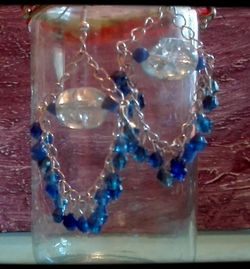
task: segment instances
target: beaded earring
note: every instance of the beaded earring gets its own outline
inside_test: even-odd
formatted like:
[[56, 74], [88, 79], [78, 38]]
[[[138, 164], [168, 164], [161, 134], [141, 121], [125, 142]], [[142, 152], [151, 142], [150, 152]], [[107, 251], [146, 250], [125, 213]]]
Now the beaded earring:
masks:
[[[131, 38], [117, 42], [117, 49], [119, 70], [114, 80], [118, 88], [123, 91], [125, 85], [126, 92], [123, 94], [129, 94], [130, 110], [129, 116], [138, 124], [131, 123], [128, 127], [132, 130], [136, 128], [141, 131], [137, 133], [133, 139], [135, 146], [131, 153], [134, 160], [141, 163], [147, 162], [151, 168], [157, 169], [156, 177], [165, 187], [171, 187], [177, 182], [183, 182], [187, 174], [187, 165], [193, 162], [197, 154], [205, 149], [208, 144], [204, 136], [210, 134], [214, 123], [207, 117], [205, 113], [210, 112], [219, 105], [218, 100], [216, 95], [219, 89], [217, 82], [212, 78], [212, 74], [214, 66], [214, 57], [204, 51], [202, 42], [195, 38], [195, 32], [187, 24], [185, 17], [177, 11], [176, 7], [160, 7], [158, 11], [158, 17], [154, 19], [151, 17], [146, 18], [144, 26], [135, 28], [130, 33]], [[192, 97], [192, 106], [189, 112], [188, 119], [182, 126], [180, 135], [171, 142], [162, 140], [157, 133], [153, 132], [150, 127], [145, 121], [142, 109], [145, 106], [143, 94], [138, 89], [130, 77], [133, 75], [132, 71], [132, 62], [140, 64], [145, 74], [160, 80], [179, 80], [196, 71], [196, 88]], [[132, 51], [129, 48], [134, 41], [139, 41], [141, 37], [146, 35], [147, 31], [154, 25], [161, 25], [164, 18], [171, 14], [172, 18], [171, 20], [174, 26], [179, 28], [182, 38], [163, 37], [151, 50], [143, 47], [139, 47]], [[184, 21], [180, 27], [178, 20]], [[196, 135], [192, 135], [195, 128]]]
[[[118, 200], [123, 190], [122, 179], [119, 172], [124, 169], [127, 163], [127, 157], [134, 145], [130, 142], [138, 133], [136, 128], [127, 128], [132, 125], [127, 116], [129, 108], [129, 103], [126, 99], [124, 94], [116, 85], [103, 67], [100, 67], [93, 57], [87, 52], [86, 40], [88, 35], [89, 25], [85, 18], [86, 16], [84, 8], [84, 17], [81, 23], [80, 49], [74, 60], [66, 66], [64, 73], [56, 84], [56, 92], [48, 94], [39, 105], [37, 111], [36, 120], [31, 127], [31, 135], [34, 141], [31, 151], [33, 160], [36, 161], [43, 181], [42, 183], [47, 196], [53, 202], [54, 208], [52, 215], [54, 222], [61, 223], [70, 231], [78, 230], [84, 233], [93, 234], [98, 234], [108, 219], [108, 205], [112, 202]], [[72, 129], [94, 128], [101, 125], [105, 118], [107, 110], [117, 112], [117, 119], [115, 129], [113, 132], [113, 141], [110, 147], [100, 174], [93, 186], [84, 194], [73, 188], [68, 182], [62, 171], [62, 168], [57, 158], [58, 149], [54, 145], [54, 136], [51, 130], [51, 122], [47, 117], [47, 113], [54, 115], [57, 120], [63, 125]], [[102, 90], [87, 86], [71, 89], [64, 89], [64, 84], [78, 66], [81, 60], [86, 61], [88, 65], [93, 71], [93, 76], [100, 84]]]

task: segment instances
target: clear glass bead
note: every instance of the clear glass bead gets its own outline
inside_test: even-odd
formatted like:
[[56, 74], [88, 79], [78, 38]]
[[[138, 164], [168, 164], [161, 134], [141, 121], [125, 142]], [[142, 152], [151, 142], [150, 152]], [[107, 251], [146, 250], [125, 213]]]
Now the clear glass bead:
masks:
[[148, 59], [141, 64], [144, 71], [149, 75], [155, 77], [159, 79], [163, 79], [174, 80], [181, 79], [194, 71], [197, 65], [198, 61], [198, 54], [196, 50], [190, 41], [185, 40], [177, 38], [162, 38], [157, 45], [154, 46], [150, 51], [150, 55]]
[[56, 114], [59, 121], [66, 126], [73, 129], [81, 129], [85, 128], [90, 129], [98, 127], [102, 124], [106, 117], [107, 111], [101, 108], [102, 103], [106, 95], [101, 91], [93, 87], [82, 87], [80, 88], [69, 89], [62, 92], [58, 97], [56, 101]]

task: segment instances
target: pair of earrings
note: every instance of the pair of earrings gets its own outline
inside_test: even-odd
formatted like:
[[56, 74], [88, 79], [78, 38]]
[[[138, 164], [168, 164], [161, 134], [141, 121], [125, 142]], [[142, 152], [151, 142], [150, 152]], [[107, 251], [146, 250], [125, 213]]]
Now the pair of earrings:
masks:
[[[52, 215], [55, 223], [62, 223], [69, 230], [79, 230], [84, 233], [98, 234], [108, 219], [108, 205], [119, 198], [123, 190], [122, 181], [120, 173], [126, 166], [130, 154], [136, 162], [142, 163], [146, 162], [157, 171], [156, 178], [166, 187], [170, 187], [177, 182], [184, 182], [187, 172], [186, 165], [194, 160], [198, 152], [202, 151], [208, 144], [203, 134], [209, 134], [212, 129], [212, 122], [205, 114], [218, 106], [216, 94], [219, 89], [218, 84], [212, 79], [213, 57], [205, 53], [201, 42], [195, 38], [195, 33], [187, 24], [184, 16], [179, 14], [175, 7], [166, 8], [160, 7], [157, 18], [147, 17], [142, 27], [132, 29], [130, 34], [131, 38], [117, 43], [117, 50], [119, 70], [110, 76], [95, 60], [87, 51], [86, 40], [88, 35], [89, 25], [84, 17], [81, 23], [81, 47], [76, 57], [66, 68], [65, 72], [57, 84], [60, 93], [50, 93], [37, 108], [37, 120], [32, 124], [31, 131], [32, 136], [36, 142], [32, 147], [32, 157], [37, 163], [41, 174], [44, 179], [45, 191], [53, 202], [54, 208]], [[57, 158], [57, 149], [54, 144], [54, 137], [51, 131], [51, 124], [46, 115], [47, 111], [55, 116], [61, 124], [73, 129], [92, 128], [98, 127], [103, 123], [107, 111], [115, 112], [117, 117], [112, 143], [105, 160], [103, 168], [93, 187], [94, 191], [90, 191], [83, 195], [72, 187], [67, 181]], [[172, 143], [162, 140], [157, 133], [153, 132], [145, 121], [143, 111], [145, 104], [143, 95], [130, 78], [132, 70], [132, 61], [140, 64], [145, 73], [157, 79], [180, 79], [196, 71], [197, 75], [196, 89], [193, 95], [193, 104], [187, 121], [182, 126], [182, 132]], [[182, 38], [163, 38], [149, 51], [143, 47], [139, 47], [132, 51], [128, 48], [132, 43], [141, 39], [136, 36], [137, 32], [144, 36], [153, 25], [161, 25], [164, 18], [172, 14], [172, 23], [180, 29]], [[71, 76], [67, 69], [78, 68], [78, 63], [84, 60], [93, 71], [94, 78], [98, 81], [104, 92], [93, 87], [86, 87], [64, 90], [64, 83]], [[194, 126], [196, 126], [196, 136], [191, 135]], [[178, 20], [183, 19], [183, 24], [179, 26]]]

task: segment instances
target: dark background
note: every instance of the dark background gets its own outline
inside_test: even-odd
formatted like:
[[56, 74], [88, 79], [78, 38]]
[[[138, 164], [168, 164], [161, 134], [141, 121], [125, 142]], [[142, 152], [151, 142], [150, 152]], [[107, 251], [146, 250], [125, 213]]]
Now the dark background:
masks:
[[[206, 51], [213, 54], [216, 59], [215, 79], [219, 82], [221, 90], [218, 96], [222, 106], [210, 115], [215, 124], [214, 132], [208, 140], [210, 144], [204, 153], [200, 154], [199, 161], [198, 196], [198, 229], [203, 230], [228, 230], [246, 228], [250, 228], [250, 103], [249, 96], [250, 74], [250, 29], [249, 25], [250, 17], [250, 8], [235, 8], [217, 8], [217, 16], [205, 32], [201, 33], [201, 38], [206, 47]], [[28, 30], [19, 6], [0, 6], [0, 228], [0, 232], [15, 231], [29, 231], [31, 223], [30, 215], [31, 205], [31, 190], [30, 157], [29, 149], [30, 145], [29, 131], [30, 115], [30, 40]]]

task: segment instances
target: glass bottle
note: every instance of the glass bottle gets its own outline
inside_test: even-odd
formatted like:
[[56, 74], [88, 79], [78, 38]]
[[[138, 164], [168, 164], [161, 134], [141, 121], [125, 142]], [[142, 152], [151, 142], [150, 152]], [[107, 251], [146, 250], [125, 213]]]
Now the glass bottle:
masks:
[[[40, 263], [89, 263], [144, 262], [170, 262], [193, 261], [195, 256], [196, 229], [195, 214], [195, 204], [196, 161], [189, 166], [186, 180], [181, 184], [177, 184], [170, 188], [164, 188], [156, 178], [155, 171], [145, 164], [136, 163], [131, 158], [127, 167], [121, 174], [123, 178], [124, 189], [120, 199], [109, 206], [109, 221], [105, 224], [101, 233], [97, 235], [85, 235], [78, 231], [67, 231], [63, 225], [54, 222], [51, 215], [51, 206], [44, 192], [44, 183], [36, 164], [32, 160], [32, 197], [33, 201], [32, 220], [33, 249], [36, 261]], [[42, 100], [50, 93], [55, 91], [55, 84], [64, 73], [66, 65], [73, 59], [80, 47], [79, 34], [79, 23], [82, 16], [82, 6], [47, 6], [34, 15], [29, 24], [32, 41], [31, 55], [32, 111], [32, 122], [34, 121], [37, 107]], [[56, 146], [58, 150], [58, 156], [63, 172], [72, 186], [80, 192], [89, 188], [102, 168], [110, 144], [112, 140], [112, 132], [116, 119], [115, 114], [107, 113], [107, 118], [101, 126], [93, 129], [73, 129], [63, 126], [52, 120]], [[172, 141], [180, 132], [182, 123], [186, 121], [191, 104], [191, 97], [195, 87], [195, 73], [191, 74], [180, 80], [156, 80], [146, 75], [139, 66], [135, 64], [134, 73], [137, 84], [144, 94], [146, 106], [144, 110], [145, 116], [151, 128], [167, 141]], [[86, 42], [88, 51], [101, 66], [110, 74], [117, 70], [116, 41], [128, 38], [131, 29], [143, 25], [145, 18], [156, 14], [158, 6], [87, 6], [87, 20], [90, 26], [88, 37]], [[92, 71], [83, 60], [79, 65], [76, 72], [72, 74], [67, 82], [67, 88], [80, 87], [88, 85], [100, 88], [97, 81], [93, 79]], [[138, 44], [149, 46], [156, 43], [156, 39], [163, 36], [180, 37], [180, 30], [172, 24], [171, 20], [165, 20], [164, 25], [158, 29], [152, 28]], [[185, 17], [188, 26], [192, 28], [197, 36], [198, 28], [196, 12], [188, 7], [177, 7], [177, 11]]]

